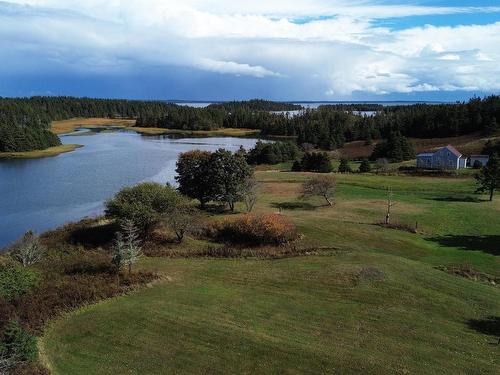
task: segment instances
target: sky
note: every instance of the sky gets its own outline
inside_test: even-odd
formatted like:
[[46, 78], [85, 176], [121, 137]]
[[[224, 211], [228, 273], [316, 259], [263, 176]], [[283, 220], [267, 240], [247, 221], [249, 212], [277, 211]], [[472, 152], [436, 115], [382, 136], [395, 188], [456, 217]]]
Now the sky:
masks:
[[500, 0], [413, 0], [151, 0], [0, 0], [0, 96], [60, 95], [139, 99], [200, 100], [238, 100], [256, 98], [290, 101], [310, 100], [377, 101], [408, 100], [453, 101], [500, 93]]

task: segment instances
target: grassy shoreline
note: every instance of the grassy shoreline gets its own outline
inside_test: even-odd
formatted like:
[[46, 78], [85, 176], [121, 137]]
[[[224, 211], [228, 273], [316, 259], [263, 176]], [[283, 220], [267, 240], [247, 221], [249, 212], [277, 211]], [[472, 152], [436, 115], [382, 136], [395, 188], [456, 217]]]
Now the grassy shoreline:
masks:
[[[259, 135], [261, 131], [252, 129], [242, 129], [228, 128], [203, 131], [195, 131], [176, 129], [149, 128], [135, 127], [135, 120], [92, 118], [87, 119], [74, 119], [52, 122], [51, 131], [59, 135], [71, 133], [81, 128], [90, 127], [88, 128], [111, 127], [133, 131], [145, 136], [166, 135], [175, 135], [189, 137], [250, 137]], [[49, 148], [44, 150], [36, 150], [24, 152], [10, 152], [0, 153], [0, 159], [31, 159], [47, 157], [53, 157], [64, 153], [71, 152], [83, 146], [74, 144], [69, 144]], [[87, 133], [77, 134], [74, 136], [91, 136], [98, 133], [91, 130]]]
[[82, 145], [72, 144], [67, 144], [53, 147], [43, 150], [36, 150], [24, 152], [4, 152], [0, 153], [0, 159], [34, 159], [48, 157], [52, 157], [57, 156], [63, 153], [71, 152], [79, 148], [83, 147]]
[[129, 127], [128, 130], [131, 130], [143, 135], [176, 135], [185, 136], [208, 137], [226, 136], [227, 137], [241, 137], [258, 136], [261, 131], [253, 129], [233, 128], [226, 128], [210, 130], [190, 130], [174, 129], [152, 128], [133, 127]]

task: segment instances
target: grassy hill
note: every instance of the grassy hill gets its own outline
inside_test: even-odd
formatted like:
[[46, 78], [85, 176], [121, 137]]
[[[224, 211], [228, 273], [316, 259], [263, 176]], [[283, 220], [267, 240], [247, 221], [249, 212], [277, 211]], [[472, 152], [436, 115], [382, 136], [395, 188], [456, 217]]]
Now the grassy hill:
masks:
[[[143, 258], [140, 268], [161, 273], [162, 281], [139, 291], [78, 310], [53, 323], [40, 341], [45, 361], [55, 374], [161, 374], [165, 373], [192, 374], [268, 373], [413, 374], [497, 374], [500, 370], [499, 346], [500, 288], [490, 282], [500, 277], [500, 199], [490, 203], [473, 194], [475, 184], [471, 178], [443, 178], [365, 175], [339, 175], [336, 205], [332, 208], [323, 206], [322, 200], [297, 200], [300, 184], [310, 174], [262, 170], [256, 174], [261, 182], [258, 212], [281, 211], [295, 222], [304, 236], [298, 246], [313, 249], [311, 255], [277, 260], [247, 259]], [[393, 212], [393, 221], [412, 226], [418, 221], [418, 234], [374, 225], [384, 217], [387, 186], [393, 188], [397, 203]], [[181, 246], [184, 254], [202, 243], [191, 239]], [[439, 267], [465, 269], [464, 277], [442, 271]], [[166, 244], [166, 249], [179, 246]]]
[[[500, 138], [500, 137], [486, 137], [478, 133], [474, 133], [457, 137], [424, 139], [422, 138], [410, 138], [416, 153], [435, 150], [450, 144], [456, 147], [462, 153], [467, 156], [475, 154], [481, 154], [483, 148], [487, 141], [491, 139], [495, 140]], [[373, 151], [375, 144], [370, 145], [366, 145], [364, 141], [357, 141], [347, 143], [340, 149], [335, 152], [339, 157], [345, 157], [351, 159], [359, 159], [363, 157], [369, 157]]]

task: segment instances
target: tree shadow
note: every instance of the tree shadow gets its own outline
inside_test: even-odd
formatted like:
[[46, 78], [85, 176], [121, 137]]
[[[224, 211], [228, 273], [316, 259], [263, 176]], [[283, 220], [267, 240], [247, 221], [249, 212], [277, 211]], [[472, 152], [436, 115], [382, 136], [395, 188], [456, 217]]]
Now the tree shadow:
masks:
[[485, 202], [486, 200], [478, 198], [479, 197], [465, 196], [448, 196], [446, 197], [438, 197], [430, 198], [430, 200], [442, 202], [453, 202], [472, 203], [478, 203]]
[[429, 238], [428, 240], [438, 243], [442, 246], [458, 248], [462, 250], [473, 251], [480, 251], [491, 254], [496, 256], [500, 255], [500, 235], [466, 236], [468, 235], [450, 235], [446, 236]]
[[472, 329], [480, 333], [487, 335], [493, 336], [499, 339], [500, 344], [500, 316], [490, 316], [484, 319], [471, 319], [467, 321], [467, 325]]
[[294, 201], [292, 202], [274, 202], [271, 204], [274, 208], [290, 210], [315, 210], [317, 207], [308, 202], [302, 202]]

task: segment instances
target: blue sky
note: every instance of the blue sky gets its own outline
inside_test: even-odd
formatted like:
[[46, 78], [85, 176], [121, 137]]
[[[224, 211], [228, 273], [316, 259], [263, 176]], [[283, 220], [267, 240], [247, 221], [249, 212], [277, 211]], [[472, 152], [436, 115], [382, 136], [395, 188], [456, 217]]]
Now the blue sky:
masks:
[[88, 0], [84, 2], [73, 0], [0, 0], [0, 96], [62, 95], [151, 99], [227, 100], [259, 97], [278, 100], [464, 100], [474, 95], [500, 94], [500, 2], [487, 0], [471, 1], [323, 0], [255, 0], [251, 1], [223, 0]]

